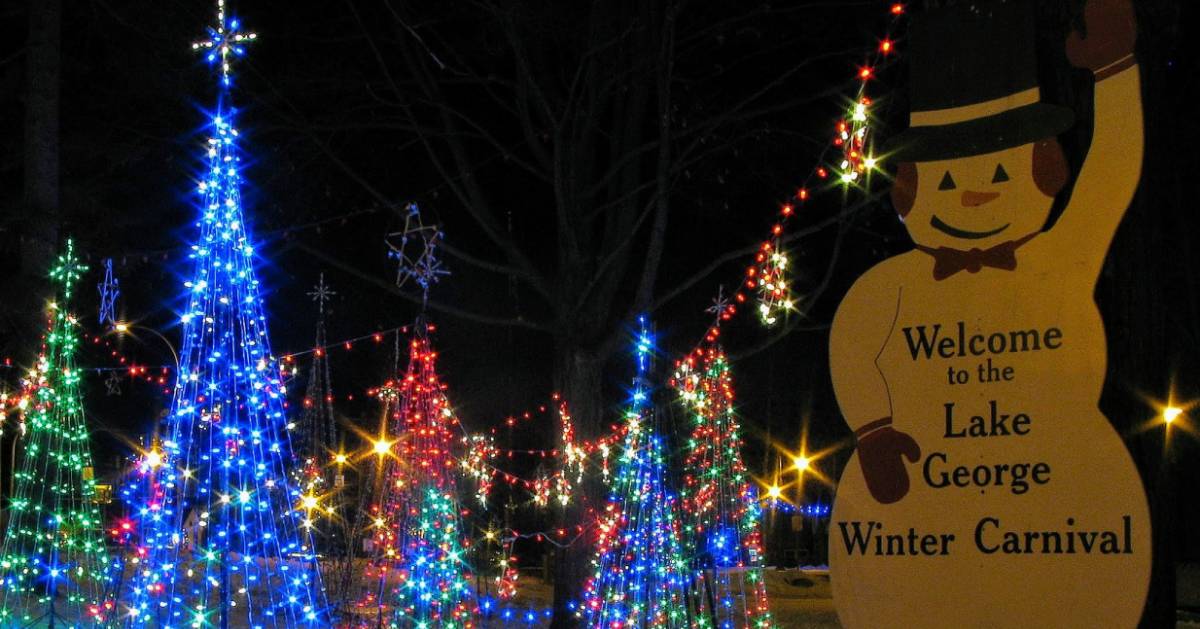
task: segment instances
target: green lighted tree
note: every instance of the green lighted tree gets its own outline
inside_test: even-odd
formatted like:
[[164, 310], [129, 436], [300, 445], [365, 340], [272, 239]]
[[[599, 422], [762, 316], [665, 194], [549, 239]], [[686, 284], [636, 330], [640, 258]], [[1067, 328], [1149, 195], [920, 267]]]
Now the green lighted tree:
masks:
[[34, 401], [25, 417], [22, 455], [14, 473], [15, 490], [8, 506], [8, 523], [0, 557], [0, 623], [4, 626], [84, 626], [102, 623], [112, 604], [105, 600], [108, 557], [103, 540], [99, 509], [94, 500], [95, 491], [88, 431], [85, 423], [80, 384], [81, 373], [76, 365], [79, 321], [70, 308], [74, 285], [86, 269], [75, 256], [71, 240], [49, 275], [56, 285], [56, 299], [49, 304], [49, 324], [42, 351], [30, 380]]

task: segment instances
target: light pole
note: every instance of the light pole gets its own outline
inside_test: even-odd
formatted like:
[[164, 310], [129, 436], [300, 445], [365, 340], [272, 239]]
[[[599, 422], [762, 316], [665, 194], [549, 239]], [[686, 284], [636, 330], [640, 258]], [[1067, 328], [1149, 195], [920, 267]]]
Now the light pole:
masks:
[[116, 322], [113, 327], [113, 331], [120, 335], [127, 335], [136, 338], [138, 337], [129, 331], [136, 329], [147, 332], [155, 336], [163, 342], [169, 350], [173, 358], [176, 369], [176, 375], [178, 376], [180, 369], [180, 362], [178, 354], [173, 344], [166, 337], [156, 330], [152, 328], [126, 322]]

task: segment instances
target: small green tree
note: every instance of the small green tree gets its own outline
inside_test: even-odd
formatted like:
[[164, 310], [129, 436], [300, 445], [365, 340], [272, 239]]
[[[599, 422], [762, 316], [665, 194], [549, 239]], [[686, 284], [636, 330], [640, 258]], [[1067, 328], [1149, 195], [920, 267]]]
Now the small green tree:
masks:
[[56, 286], [56, 300], [49, 304], [50, 319], [43, 349], [31, 378], [34, 402], [24, 421], [24, 447], [14, 474], [15, 492], [8, 506], [9, 516], [0, 559], [0, 625], [53, 626], [58, 622], [71, 627], [102, 623], [111, 605], [106, 601], [109, 558], [105, 549], [100, 512], [96, 502], [89, 434], [84, 417], [80, 370], [75, 363], [79, 344], [78, 319], [70, 310], [74, 286], [86, 268], [76, 258], [70, 239], [50, 275]]

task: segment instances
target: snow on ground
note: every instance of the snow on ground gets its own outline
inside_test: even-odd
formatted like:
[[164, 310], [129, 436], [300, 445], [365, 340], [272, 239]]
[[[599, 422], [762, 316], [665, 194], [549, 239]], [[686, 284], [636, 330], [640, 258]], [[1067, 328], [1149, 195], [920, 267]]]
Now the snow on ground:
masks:
[[[764, 572], [775, 622], [780, 629], [836, 629], [840, 627], [833, 604], [827, 568], [779, 569], [768, 568]], [[1176, 629], [1200, 629], [1200, 564], [1184, 564], [1179, 566], [1177, 574], [1177, 598], [1180, 609]], [[543, 609], [549, 607], [552, 596], [552, 587], [537, 577], [523, 574], [520, 579], [517, 599], [508, 604], [516, 610]], [[483, 622], [480, 626], [487, 629], [518, 625], [531, 626], [511, 621], [506, 624], [498, 619]]]
[[[768, 568], [764, 574], [772, 610], [777, 626], [781, 629], [835, 629], [840, 627], [832, 602], [828, 570], [819, 568], [779, 570]], [[547, 622], [531, 625], [527, 625], [522, 618], [524, 611], [530, 609], [542, 610], [550, 607], [552, 599], [552, 586], [542, 581], [539, 577], [522, 574], [518, 581], [518, 593], [516, 599], [505, 604], [516, 611], [514, 620], [506, 623], [500, 618], [484, 619], [479, 626], [484, 629], [519, 626], [548, 626]]]

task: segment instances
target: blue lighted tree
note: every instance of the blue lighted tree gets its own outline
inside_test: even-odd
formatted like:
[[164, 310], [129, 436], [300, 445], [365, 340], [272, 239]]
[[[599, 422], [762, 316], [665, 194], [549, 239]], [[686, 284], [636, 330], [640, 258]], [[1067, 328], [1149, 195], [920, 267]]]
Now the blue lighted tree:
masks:
[[589, 628], [621, 627], [656, 628], [688, 627], [692, 624], [689, 610], [690, 570], [681, 539], [681, 524], [677, 516], [678, 498], [668, 487], [666, 454], [662, 438], [657, 432], [646, 375], [655, 346], [642, 318], [636, 349], [638, 372], [631, 403], [625, 415], [623, 448], [605, 510], [600, 516], [592, 576], [586, 584], [581, 614]]
[[207, 41], [195, 44], [219, 70], [216, 106], [211, 118], [199, 191], [198, 239], [191, 247], [192, 275], [186, 282], [186, 307], [181, 317], [182, 341], [181, 364], [169, 414], [141, 457], [135, 482], [125, 492], [134, 513], [136, 535], [122, 621], [128, 626], [177, 627], [295, 627], [325, 622], [325, 607], [307, 517], [308, 500], [288, 477], [293, 460], [280, 366], [272, 355], [260, 287], [254, 267], [255, 247], [246, 223], [240, 195], [241, 163], [231, 97], [231, 62], [255, 36], [241, 31], [237, 20], [226, 18], [224, 0], [218, 0], [218, 17]]

